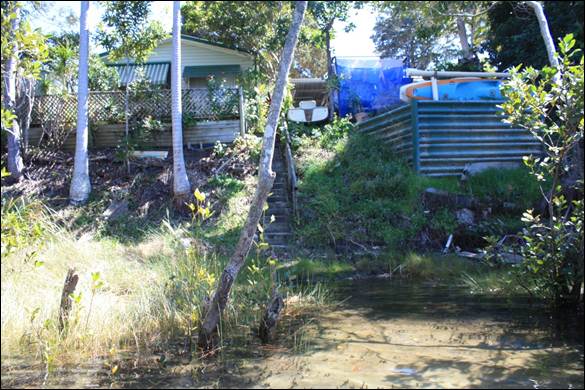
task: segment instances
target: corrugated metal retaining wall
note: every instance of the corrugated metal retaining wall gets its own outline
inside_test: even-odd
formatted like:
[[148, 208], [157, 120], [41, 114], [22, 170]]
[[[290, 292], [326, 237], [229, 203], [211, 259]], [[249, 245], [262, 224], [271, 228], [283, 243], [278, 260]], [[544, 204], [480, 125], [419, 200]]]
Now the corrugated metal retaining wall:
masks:
[[[183, 142], [185, 145], [192, 144], [196, 145], [203, 144], [212, 144], [219, 140], [221, 143], [230, 143], [238, 136], [240, 129], [240, 124], [239, 120], [224, 120], [222, 121], [202, 121], [197, 123], [194, 127], [184, 128], [183, 133]], [[124, 124], [116, 124], [114, 125], [97, 125], [90, 129], [90, 135], [89, 146], [97, 148], [115, 147], [120, 143], [124, 135]], [[172, 144], [172, 134], [170, 125], [167, 125], [163, 131], [151, 142], [145, 143], [144, 147], [159, 148], [170, 148]], [[29, 141], [30, 145], [38, 145], [41, 134], [41, 129], [37, 127], [29, 129]], [[74, 150], [75, 146], [75, 129], [73, 129], [66, 140], [63, 146], [64, 150]]]
[[406, 105], [361, 122], [357, 127], [359, 130], [365, 132], [370, 136], [379, 138], [385, 144], [389, 146], [394, 150], [396, 154], [411, 161], [413, 156], [413, 130], [412, 122], [413, 120], [411, 107]]
[[[358, 125], [359, 130], [380, 136], [390, 141], [391, 146], [402, 153], [403, 141], [395, 141], [397, 132], [396, 123], [404, 123], [408, 111], [411, 115], [410, 125], [412, 160], [413, 165], [418, 172], [431, 176], [460, 175], [467, 164], [483, 162], [492, 163], [506, 163], [521, 162], [523, 156], [542, 153], [541, 145], [527, 130], [513, 127], [503, 122], [497, 106], [503, 102], [489, 101], [466, 102], [448, 101], [416, 101], [410, 104], [380, 115]], [[409, 139], [405, 133], [407, 129], [401, 128], [401, 140]], [[371, 123], [375, 123], [376, 131], [371, 131]]]

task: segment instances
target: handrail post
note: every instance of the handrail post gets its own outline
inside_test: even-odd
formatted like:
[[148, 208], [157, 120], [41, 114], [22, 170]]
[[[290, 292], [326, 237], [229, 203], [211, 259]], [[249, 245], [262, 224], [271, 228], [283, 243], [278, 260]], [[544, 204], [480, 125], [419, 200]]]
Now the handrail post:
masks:
[[244, 98], [243, 87], [239, 85], [238, 91], [239, 89], [239, 105], [240, 135], [244, 136], [246, 131], [245, 114], [245, 102]]
[[293, 215], [298, 219], [298, 212], [296, 192], [297, 190], [297, 179], [295, 169], [294, 160], [292, 155], [291, 144], [291, 140], [286, 121], [283, 120], [282, 125], [283, 134], [285, 135], [285, 158], [287, 165], [288, 183], [291, 195], [291, 198]]

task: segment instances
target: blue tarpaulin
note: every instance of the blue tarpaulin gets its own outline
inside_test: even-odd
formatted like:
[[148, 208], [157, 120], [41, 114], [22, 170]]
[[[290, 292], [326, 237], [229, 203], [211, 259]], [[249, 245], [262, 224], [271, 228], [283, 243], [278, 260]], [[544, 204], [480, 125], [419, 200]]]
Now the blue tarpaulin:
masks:
[[399, 91], [401, 86], [412, 82], [412, 79], [404, 77], [404, 66], [402, 60], [371, 58], [349, 57], [339, 57], [334, 60], [339, 81], [339, 91], [337, 101], [340, 116], [361, 112], [371, 112], [400, 104]]

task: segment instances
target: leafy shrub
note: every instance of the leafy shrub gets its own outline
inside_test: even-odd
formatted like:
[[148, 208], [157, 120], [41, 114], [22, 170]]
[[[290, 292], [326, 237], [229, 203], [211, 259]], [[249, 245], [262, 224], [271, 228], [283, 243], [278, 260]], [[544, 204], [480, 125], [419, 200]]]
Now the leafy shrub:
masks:
[[511, 79], [503, 86], [503, 93], [508, 99], [502, 108], [509, 116], [510, 122], [528, 129], [542, 142], [546, 157], [537, 159], [528, 155], [524, 161], [538, 181], [540, 189], [548, 206], [545, 214], [541, 215], [531, 209], [525, 211], [522, 220], [527, 224], [522, 236], [526, 244], [521, 248], [524, 260], [517, 270], [520, 275], [537, 280], [532, 291], [559, 304], [576, 304], [582, 300], [583, 270], [583, 156], [583, 71], [583, 56], [578, 64], [573, 64], [571, 60], [578, 51], [574, 50], [575, 42], [571, 34], [559, 42], [560, 53], [558, 69], [546, 67], [539, 71], [529, 67], [523, 71], [513, 70]]

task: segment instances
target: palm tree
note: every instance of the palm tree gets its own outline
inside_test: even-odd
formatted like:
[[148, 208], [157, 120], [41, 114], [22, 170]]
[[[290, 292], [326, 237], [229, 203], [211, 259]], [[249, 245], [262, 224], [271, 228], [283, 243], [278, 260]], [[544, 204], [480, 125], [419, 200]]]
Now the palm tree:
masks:
[[182, 120], [181, 69], [181, 22], [180, 1], [173, 1], [173, 53], [171, 73], [172, 105], [172, 132], [173, 154], [173, 193], [177, 204], [181, 204], [189, 196], [190, 190], [190, 184], [187, 176], [183, 153]]
[[91, 191], [91, 186], [89, 177], [88, 156], [88, 69], [89, 47], [89, 33], [87, 24], [89, 5], [89, 1], [81, 1], [80, 28], [79, 68], [78, 89], [78, 111], [75, 154], [73, 175], [70, 190], [70, 202], [73, 204], [81, 204], [86, 202]]

